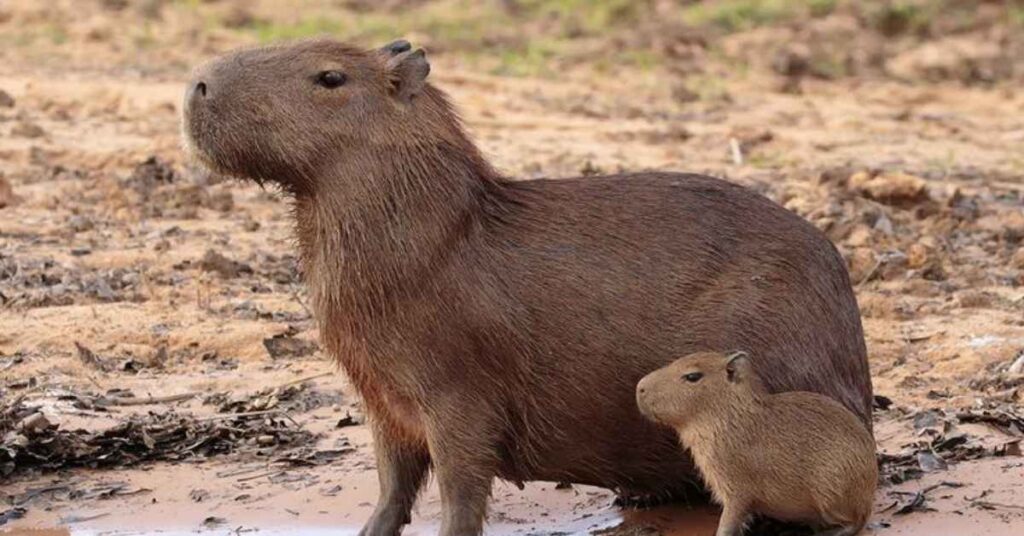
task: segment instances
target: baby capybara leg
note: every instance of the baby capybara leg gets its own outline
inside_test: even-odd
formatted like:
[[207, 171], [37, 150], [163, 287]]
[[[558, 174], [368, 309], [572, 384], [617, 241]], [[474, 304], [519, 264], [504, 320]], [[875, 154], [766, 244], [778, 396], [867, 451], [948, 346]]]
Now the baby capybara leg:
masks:
[[380, 488], [379, 499], [373, 514], [360, 533], [360, 536], [398, 536], [403, 526], [411, 521], [411, 510], [429, 469], [430, 458], [425, 445], [411, 444], [394, 439], [378, 426], [373, 425], [375, 451]]

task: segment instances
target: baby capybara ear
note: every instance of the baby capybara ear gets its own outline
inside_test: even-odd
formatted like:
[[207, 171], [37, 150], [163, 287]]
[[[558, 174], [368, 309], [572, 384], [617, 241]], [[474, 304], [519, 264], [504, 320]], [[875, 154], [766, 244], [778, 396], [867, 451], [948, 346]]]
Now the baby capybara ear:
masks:
[[411, 50], [411, 45], [407, 40], [399, 39], [381, 47], [380, 51], [390, 56], [394, 56], [401, 53], [407, 52]]
[[399, 40], [385, 46], [383, 50], [390, 56], [386, 61], [385, 67], [392, 86], [392, 94], [403, 103], [408, 103], [421, 92], [426, 84], [426, 79], [430, 71], [430, 67], [424, 49], [419, 49], [410, 52], [411, 46], [407, 41]]
[[734, 383], [738, 383], [747, 379], [748, 374], [750, 374], [750, 357], [748, 353], [744, 351], [735, 351], [727, 354], [726, 372], [728, 381]]

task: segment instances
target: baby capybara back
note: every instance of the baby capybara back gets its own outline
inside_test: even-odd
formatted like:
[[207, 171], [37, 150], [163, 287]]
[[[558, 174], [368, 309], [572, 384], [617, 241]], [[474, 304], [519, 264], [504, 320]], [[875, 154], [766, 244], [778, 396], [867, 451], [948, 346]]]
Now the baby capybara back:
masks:
[[511, 181], [494, 172], [467, 136], [443, 93], [426, 82], [430, 69], [424, 53], [401, 40], [377, 50], [361, 50], [326, 39], [236, 52], [198, 70], [186, 96], [184, 132], [197, 157], [216, 170], [261, 182], [274, 181], [292, 195], [301, 257], [325, 347], [343, 366], [365, 401], [375, 439], [382, 496], [365, 534], [397, 534], [430, 467], [438, 478], [443, 502], [443, 535], [479, 533], [492, 478], [585, 482], [632, 493], [668, 493], [696, 476], [670, 431], [641, 419], [632, 396], [636, 381], [678, 355], [698, 349], [744, 347], [762, 356], [757, 365], [771, 391], [810, 390], [832, 397], [868, 421], [871, 393], [860, 319], [842, 259], [820, 232], [783, 208], [740, 186], [704, 176], [673, 173], [644, 173], [582, 179]]

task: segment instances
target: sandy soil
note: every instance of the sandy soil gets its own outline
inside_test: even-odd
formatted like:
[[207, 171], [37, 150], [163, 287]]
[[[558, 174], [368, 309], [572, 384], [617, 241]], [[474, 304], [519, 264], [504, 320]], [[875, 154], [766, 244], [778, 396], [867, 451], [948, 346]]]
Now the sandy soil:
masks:
[[[5, 48], [0, 54], [0, 89], [13, 100], [0, 113], [0, 396], [26, 395], [50, 421], [65, 429], [103, 430], [131, 417], [170, 411], [219, 419], [207, 395], [250, 393], [312, 376], [302, 394], [317, 403], [287, 412], [296, 425], [317, 435], [313, 448], [347, 450], [333, 463], [310, 467], [281, 466], [266, 456], [252, 455], [145, 464], [125, 469], [26, 471], [0, 480], [0, 508], [26, 507], [25, 516], [0, 527], [0, 534], [169, 534], [257, 529], [264, 534], [356, 534], [375, 501], [376, 484], [368, 431], [360, 423], [361, 405], [343, 376], [319, 350], [293, 257], [287, 201], [276, 193], [212, 176], [192, 166], [179, 146], [179, 102], [189, 65], [253, 39], [245, 34], [197, 31], [188, 17], [166, 8], [155, 40], [180, 43], [135, 51], [105, 31], [138, 14], [108, 11], [100, 1], [54, 9], [68, 35], [60, 42]], [[501, 170], [520, 178], [653, 168], [707, 172], [757, 189], [817, 224], [847, 257], [863, 314], [876, 392], [893, 400], [893, 408], [875, 415], [880, 453], [901, 454], [928, 434], [916, 419], [926, 409], [958, 410], [995, 404], [1020, 405], [1024, 329], [1024, 97], [1012, 83], [975, 85], [956, 80], [910, 83], [897, 77], [803, 78], [800, 93], [779, 90], [784, 81], [769, 69], [738, 70], [711, 62], [699, 84], [715, 84], [696, 98], [680, 99], [661, 69], [614, 76], [583, 64], [555, 78], [490, 75], [451, 52], [434, 57], [432, 80], [453, 96], [476, 139]], [[1010, 447], [1022, 432], [977, 424], [952, 424], [974, 442], [1010, 455], [947, 463], [918, 479], [879, 488], [872, 531], [881, 534], [1020, 534], [1024, 527], [1024, 459]], [[522, 491], [503, 483], [495, 490], [488, 531], [494, 534], [580, 534], [614, 527], [617, 534], [713, 535], [717, 512], [707, 505], [637, 511], [616, 509], [607, 490], [534, 483]], [[74, 407], [66, 392], [103, 394], [116, 387], [140, 397], [198, 393], [186, 401], [97, 411]], [[54, 25], [32, 5], [15, 3], [0, 10], [1, 31]], [[423, 496], [408, 534], [432, 534], [440, 511], [434, 485]], [[768, 27], [721, 38], [722, 50], [746, 50], [785, 35]], [[928, 491], [926, 508], [897, 515], [912, 493], [942, 482], [957, 484]], [[110, 369], [85, 362], [76, 342], [93, 351]], [[286, 339], [285, 351], [268, 350], [268, 342]], [[357, 424], [336, 427], [349, 414]]]

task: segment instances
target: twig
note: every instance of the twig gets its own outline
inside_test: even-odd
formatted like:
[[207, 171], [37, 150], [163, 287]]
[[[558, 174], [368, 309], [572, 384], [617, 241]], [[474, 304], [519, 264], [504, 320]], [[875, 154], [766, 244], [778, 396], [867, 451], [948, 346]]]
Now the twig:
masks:
[[107, 397], [101, 397], [96, 399], [96, 403], [103, 406], [132, 406], [158, 404], [182, 401], [197, 397], [203, 393], [197, 392], [190, 392], [186, 393], [156, 397], [151, 396], [145, 397], [105, 398]]
[[259, 475], [254, 475], [250, 477], [245, 477], [235, 482], [246, 482], [253, 481], [257, 479], [261, 479], [264, 477], [274, 477], [279, 475], [283, 475], [286, 471], [279, 469], [274, 469], [259, 473]]
[[271, 409], [269, 410], [236, 413], [210, 416], [196, 419], [197, 422], [205, 422], [230, 419], [236, 418], [257, 416], [283, 412], [279, 409]]
[[302, 378], [292, 380], [277, 386], [273, 389], [278, 389], [286, 387], [297, 384], [299, 384], [316, 379], [329, 376], [333, 374], [333, 372], [325, 372], [313, 375]]
[[303, 309], [310, 318], [315, 318], [314, 314], [301, 298], [299, 295], [298, 288], [294, 285], [292, 285], [291, 292], [291, 296]]
[[881, 260], [878, 260], [865, 276], [861, 280], [857, 282], [855, 286], [861, 285], [871, 280], [876, 274], [883, 263]]
[[1024, 506], [986, 501], [974, 501], [970, 503], [972, 507], [973, 506], [985, 509], [994, 509], [999, 508], [1019, 510], [1024, 510]]
[[744, 158], [742, 152], [741, 146], [738, 140], [733, 136], [729, 141], [733, 163], [737, 166], [742, 166], [744, 163]]

